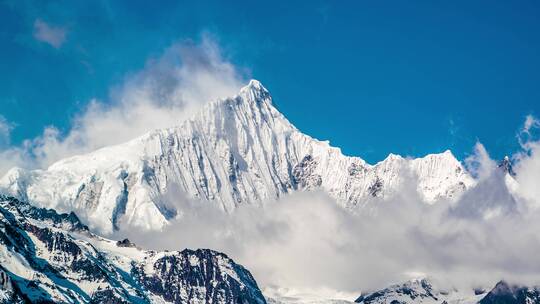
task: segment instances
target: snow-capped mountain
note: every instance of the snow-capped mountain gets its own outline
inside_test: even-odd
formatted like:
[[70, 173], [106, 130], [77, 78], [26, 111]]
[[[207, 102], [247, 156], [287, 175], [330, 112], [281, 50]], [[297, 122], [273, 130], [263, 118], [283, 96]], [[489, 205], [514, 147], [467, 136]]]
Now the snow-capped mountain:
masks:
[[504, 281], [499, 281], [496, 285], [479, 303], [482, 304], [496, 304], [500, 303], [511, 304], [540, 304], [540, 287], [529, 287], [517, 285], [513, 285], [508, 283]]
[[248, 270], [235, 263], [224, 254], [206, 249], [164, 252], [146, 251], [138, 248], [127, 240], [117, 242], [94, 235], [79, 220], [75, 214], [59, 214], [52, 210], [37, 208], [13, 198], [0, 195], [0, 303], [202, 303], [252, 303], [262, 304], [266, 302], [255, 281]]
[[431, 203], [441, 199], [452, 199], [476, 182], [450, 151], [410, 160], [394, 154], [374, 165], [367, 164], [362, 158], [344, 156], [339, 149], [302, 133], [289, 122], [274, 106], [270, 94], [258, 81], [253, 80], [236, 96], [208, 103], [196, 116], [172, 128], [154, 131], [126, 143], [101, 149], [91, 153], [62, 160], [43, 170], [28, 171], [18, 168], [11, 169], [0, 181], [0, 188], [15, 196], [39, 205], [64, 211], [74, 211], [88, 219], [88, 224], [99, 232], [110, 233], [122, 223], [147, 229], [159, 229], [178, 214], [177, 202], [183, 199], [194, 198], [213, 201], [227, 213], [243, 204], [256, 204], [268, 199], [275, 199], [294, 191], [320, 188], [336, 198], [343, 207], [348, 208], [364, 205], [373, 197], [384, 197], [396, 192], [405, 181], [412, 182], [426, 202]]
[[415, 304], [426, 303], [466, 304], [536, 304], [540, 304], [540, 289], [537, 287], [529, 287], [518, 285], [513, 285], [503, 281], [498, 282], [491, 290], [487, 291], [482, 289], [461, 291], [454, 289], [443, 289], [435, 287], [431, 280], [424, 278], [411, 280], [401, 284], [393, 285], [387, 288], [360, 296], [355, 302], [363, 304]]
[[476, 303], [486, 294], [472, 290], [466, 292], [462, 292], [454, 289], [437, 288], [429, 279], [424, 278], [422, 279], [414, 279], [401, 284], [393, 285], [381, 290], [362, 295], [354, 302], [364, 304], [384, 304], [388, 303], [411, 304], [434, 304], [438, 303], [457, 304], [457, 303], [468, 304]]

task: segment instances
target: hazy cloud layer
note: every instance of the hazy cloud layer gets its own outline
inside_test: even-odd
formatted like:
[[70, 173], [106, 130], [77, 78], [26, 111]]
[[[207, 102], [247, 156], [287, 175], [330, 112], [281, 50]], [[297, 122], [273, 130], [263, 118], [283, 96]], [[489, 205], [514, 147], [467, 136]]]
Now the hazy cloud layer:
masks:
[[34, 23], [34, 38], [39, 41], [44, 42], [56, 48], [60, 48], [65, 41], [67, 32], [67, 29], [63, 27], [51, 25], [37, 18]]
[[282, 286], [299, 289], [356, 291], [382, 287], [409, 279], [412, 275], [427, 274], [449, 286], [464, 287], [490, 286], [501, 279], [530, 284], [540, 284], [540, 266], [538, 262], [540, 221], [540, 193], [536, 184], [540, 177], [540, 143], [530, 142], [531, 151], [520, 156], [516, 167], [517, 183], [500, 171], [479, 142], [476, 146], [474, 155], [467, 161], [478, 168], [478, 184], [455, 202], [442, 202], [433, 206], [422, 203], [416, 192], [414, 180], [404, 185], [398, 195], [389, 199], [373, 202], [374, 209], [367, 214], [360, 212], [353, 214], [339, 207], [333, 199], [321, 192], [307, 192], [290, 195], [276, 202], [267, 202], [262, 209], [258, 207], [242, 207], [228, 217], [213, 207], [211, 202], [195, 202], [178, 205], [184, 215], [157, 235], [151, 232], [123, 231], [113, 237], [128, 237], [145, 247], [161, 249], [176, 249], [206, 247], [225, 252], [250, 269], [262, 286]]
[[[91, 151], [103, 147], [127, 141], [155, 129], [175, 126], [191, 115], [203, 104], [216, 99], [235, 95], [246, 82], [243, 73], [222, 56], [219, 46], [207, 35], [203, 35], [199, 42], [188, 40], [177, 43], [166, 49], [160, 57], [149, 59], [143, 70], [127, 76], [123, 83], [111, 89], [109, 101], [92, 100], [73, 119], [71, 128], [67, 134], [62, 134], [53, 126], [46, 127], [41, 136], [26, 141], [20, 146], [0, 147], [0, 176], [13, 166], [21, 166], [29, 168], [43, 168], [62, 158]], [[2, 126], [6, 125], [0, 121], [0, 139], [9, 137]]]

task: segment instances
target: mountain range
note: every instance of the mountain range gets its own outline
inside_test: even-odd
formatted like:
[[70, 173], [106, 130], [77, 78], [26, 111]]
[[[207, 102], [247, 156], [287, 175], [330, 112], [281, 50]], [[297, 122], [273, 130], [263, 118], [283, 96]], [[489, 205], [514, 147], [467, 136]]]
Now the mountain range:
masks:
[[424, 278], [422, 279], [415, 279], [401, 284], [397, 284], [381, 290], [365, 294], [355, 300], [356, 303], [365, 304], [384, 304], [421, 303], [472, 304], [476, 303], [483, 304], [513, 304], [524, 303], [531, 304], [540, 303], [540, 288], [536, 287], [533, 288], [520, 285], [510, 284], [504, 281], [500, 281], [490, 290], [478, 289], [464, 290], [460, 290], [436, 287], [429, 279]]
[[126, 143], [61, 160], [44, 170], [11, 169], [0, 181], [0, 190], [37, 205], [68, 212], [75, 211], [84, 217], [92, 229], [104, 233], [111, 233], [119, 228], [119, 224], [151, 230], [158, 230], [179, 214], [178, 205], [169, 202], [193, 199], [210, 200], [225, 212], [233, 212], [239, 205], [258, 204], [267, 200], [273, 200], [295, 191], [321, 189], [336, 199], [341, 206], [351, 209], [368, 204], [371, 198], [388, 196], [397, 191], [404, 182], [413, 183], [419, 194], [427, 203], [456, 198], [466, 189], [474, 185], [475, 181], [450, 151], [414, 159], [392, 154], [378, 164], [370, 165], [360, 158], [342, 155], [340, 149], [301, 133], [274, 106], [269, 92], [256, 80], [252, 80], [236, 96], [211, 102], [203, 107], [198, 114], [175, 127], [153, 131]]
[[[335, 199], [338, 205], [351, 212], [365, 208], [408, 187], [414, 189], [420, 200], [428, 204], [455, 200], [479, 183], [449, 151], [418, 158], [410, 158], [392, 154], [377, 164], [369, 164], [359, 157], [346, 156], [337, 148], [304, 134], [291, 124], [276, 108], [269, 92], [257, 80], [252, 80], [237, 95], [208, 103], [194, 116], [170, 128], [152, 131], [128, 142], [60, 160], [45, 169], [31, 170], [15, 167], [0, 179], [0, 295], [0, 303], [263, 303], [267, 301], [250, 272], [223, 253], [205, 249], [162, 252], [142, 249], [128, 240], [113, 240], [105, 237], [120, 229], [135, 228], [158, 232], [175, 219], [181, 219], [184, 204], [188, 202], [208, 201], [226, 215], [245, 205], [260, 205], [298, 191], [323, 191]], [[383, 303], [540, 303], [540, 289], [514, 285], [502, 281], [489, 291], [483, 290], [458, 291], [450, 288], [439, 288], [426, 278], [395, 285], [359, 296], [355, 302], [364, 304]], [[515, 176], [510, 159], [506, 158], [499, 166], [509, 176]], [[308, 303], [288, 298], [267, 298], [270, 303]]]

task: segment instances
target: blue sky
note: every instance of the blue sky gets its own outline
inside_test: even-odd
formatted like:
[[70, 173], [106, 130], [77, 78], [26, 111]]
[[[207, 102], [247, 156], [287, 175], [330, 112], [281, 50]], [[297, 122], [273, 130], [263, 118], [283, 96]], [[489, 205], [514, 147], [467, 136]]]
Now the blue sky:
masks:
[[451, 149], [462, 160], [471, 150], [476, 141], [481, 141], [496, 159], [519, 148], [515, 135], [528, 114], [538, 115], [540, 111], [540, 4], [536, 1], [353, 1], [319, 1], [268, 3], [249, 1], [219, 2], [143, 1], [2, 1], [0, 8], [0, 113], [11, 126], [11, 145], [18, 145], [25, 139], [38, 137], [46, 126], [53, 125], [67, 133], [72, 119], [93, 97], [108, 102], [111, 88], [120, 84], [129, 76], [145, 67], [148, 58], [157, 57], [173, 44], [187, 39], [200, 40], [203, 33], [208, 33], [216, 40], [224, 56], [248, 76], [258, 79], [270, 90], [279, 109], [301, 130], [319, 139], [327, 139], [346, 154], [361, 156], [369, 162], [379, 161], [389, 153], [416, 156]]

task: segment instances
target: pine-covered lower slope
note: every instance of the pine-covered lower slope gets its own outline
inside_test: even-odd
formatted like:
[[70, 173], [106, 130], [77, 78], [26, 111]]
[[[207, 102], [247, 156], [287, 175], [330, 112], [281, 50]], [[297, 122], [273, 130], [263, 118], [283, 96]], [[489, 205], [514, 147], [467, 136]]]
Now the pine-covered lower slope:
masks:
[[267, 303], [250, 272], [221, 253], [206, 249], [160, 252], [141, 250], [127, 240], [117, 242], [99, 237], [91, 233], [74, 214], [59, 214], [55, 211], [35, 207], [11, 197], [0, 196], [0, 303]]

